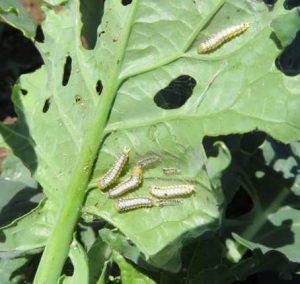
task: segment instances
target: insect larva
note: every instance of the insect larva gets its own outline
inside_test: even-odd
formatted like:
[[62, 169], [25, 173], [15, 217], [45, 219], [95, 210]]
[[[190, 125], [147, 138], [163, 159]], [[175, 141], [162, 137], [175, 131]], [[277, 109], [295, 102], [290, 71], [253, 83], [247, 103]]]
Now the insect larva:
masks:
[[243, 23], [224, 29], [223, 31], [219, 32], [214, 36], [208, 40], [200, 44], [197, 50], [199, 54], [203, 53], [207, 53], [213, 51], [227, 41], [228, 41], [241, 34], [247, 30], [250, 26], [250, 24], [248, 23]]
[[161, 207], [168, 206], [174, 206], [179, 205], [183, 203], [182, 199], [168, 199], [164, 200], [158, 200], [157, 202], [157, 206]]
[[150, 156], [149, 156], [143, 159], [138, 161], [137, 164], [139, 167], [143, 168], [158, 161], [160, 161], [160, 157], [156, 155], [152, 155]]
[[158, 198], [170, 198], [189, 195], [194, 191], [194, 186], [189, 184], [183, 184], [185, 185], [180, 185], [168, 186], [164, 187], [152, 186], [150, 189], [150, 193], [154, 196]]
[[120, 212], [123, 212], [140, 208], [154, 207], [154, 203], [153, 199], [145, 197], [136, 197], [138, 198], [134, 198], [120, 199], [118, 200], [115, 205], [117, 210]]
[[129, 156], [129, 149], [124, 149], [122, 153], [120, 153], [120, 154], [114, 163], [111, 169], [102, 177], [98, 183], [98, 187], [103, 190], [104, 189], [105, 189], [115, 182], [121, 173], [128, 160]]
[[171, 168], [163, 168], [163, 173], [166, 175], [176, 175], [181, 174], [181, 173], [180, 169], [176, 168], [175, 168], [169, 167]]
[[134, 173], [128, 179], [115, 186], [115, 187], [109, 190], [108, 193], [109, 198], [112, 198], [120, 196], [133, 189], [136, 188], [141, 184], [142, 180], [142, 173], [143, 173], [141, 168], [137, 166], [135, 166], [132, 171]]

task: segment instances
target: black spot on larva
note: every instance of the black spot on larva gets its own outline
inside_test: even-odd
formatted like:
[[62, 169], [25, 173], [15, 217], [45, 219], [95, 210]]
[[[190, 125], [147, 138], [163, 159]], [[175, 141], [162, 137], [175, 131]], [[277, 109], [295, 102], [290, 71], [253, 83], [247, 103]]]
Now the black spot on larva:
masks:
[[300, 0], [286, 0], [284, 3], [284, 8], [289, 10], [295, 8], [295, 7], [300, 6]]
[[96, 91], [98, 95], [101, 95], [103, 88], [102, 81], [100, 80], [98, 80], [96, 84]]
[[69, 55], [68, 57], [67, 55], [64, 67], [64, 69], [62, 81], [62, 85], [65, 86], [68, 84], [71, 73], [72, 65], [72, 59]]
[[21, 91], [22, 95], [24, 95], [24, 96], [28, 94], [28, 91], [24, 89], [19, 90]]
[[122, 5], [126, 6], [127, 5], [131, 4], [132, 0], [121, 0]]
[[48, 112], [48, 111], [50, 107], [51, 101], [50, 103], [50, 98], [49, 98], [47, 99], [46, 99], [42, 110], [44, 114], [45, 113]]
[[75, 97], [75, 101], [76, 103], [80, 103], [82, 100], [82, 99], [80, 95], [76, 95]]
[[181, 75], [171, 81], [167, 87], [161, 90], [155, 95], [154, 100], [155, 104], [159, 107], [166, 109], [175, 109], [183, 106], [192, 94], [193, 90], [196, 85], [196, 80], [192, 77], [188, 75]]
[[293, 42], [288, 46], [286, 48], [276, 60], [275, 62], [278, 69], [286, 75], [289, 76], [295, 76], [300, 74], [300, 32], [298, 32]]
[[98, 36], [101, 37], [101, 35], [105, 33], [105, 31], [101, 31]]
[[241, 188], [240, 188], [233, 197], [231, 201], [228, 205], [226, 209], [226, 214], [225, 212], [226, 218], [230, 219], [239, 217], [248, 213], [252, 210], [254, 205], [252, 200], [251, 198], [245, 189]]
[[43, 31], [41, 27], [41, 25], [38, 25], [36, 30], [35, 39], [37, 42], [43, 43], [44, 41], [44, 35]]

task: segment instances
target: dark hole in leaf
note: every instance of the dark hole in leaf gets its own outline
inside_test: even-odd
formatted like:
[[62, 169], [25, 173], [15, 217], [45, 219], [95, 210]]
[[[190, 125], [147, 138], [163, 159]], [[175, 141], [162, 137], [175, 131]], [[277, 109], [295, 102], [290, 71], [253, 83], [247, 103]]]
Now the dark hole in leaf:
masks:
[[64, 67], [63, 77], [62, 81], [62, 85], [65, 86], [67, 85], [71, 74], [72, 64], [72, 59], [69, 55], [68, 57], [67, 55]]
[[295, 76], [300, 74], [300, 32], [298, 32], [293, 42], [288, 46], [286, 48], [276, 60], [275, 63], [276, 63], [276, 67], [286, 75], [289, 76]]
[[131, 4], [132, 0], [121, 0], [122, 5], [126, 6], [127, 5]]
[[97, 30], [100, 24], [102, 17], [104, 9], [103, 8], [104, 4], [104, 0], [98, 0], [92, 1], [86, 0], [88, 1], [79, 1], [80, 3], [80, 11], [82, 16], [82, 20], [81, 39], [83, 47], [87, 49], [93, 49], [95, 46], [97, 38]]
[[273, 6], [277, 1], [278, 0], [264, 0], [264, 2], [265, 4]]
[[225, 214], [226, 218], [236, 218], [241, 216], [249, 212], [253, 209], [253, 202], [247, 191], [242, 188], [240, 188], [233, 197], [231, 201], [228, 205], [226, 209], [226, 213]]
[[103, 88], [102, 81], [100, 80], [98, 80], [96, 84], [96, 91], [98, 95], [101, 95]]
[[43, 64], [43, 61], [40, 54], [34, 44], [32, 40], [25, 38], [22, 32], [4, 23], [0, 23], [0, 32], [1, 36], [0, 43], [0, 83], [0, 119], [1, 121], [8, 117], [15, 117], [16, 115], [11, 99], [12, 85], [13, 87], [21, 74], [33, 72]]
[[258, 147], [262, 145], [266, 139], [267, 135], [263, 132], [259, 131], [254, 131], [256, 132], [245, 133], [242, 137], [240, 142], [240, 146], [243, 151], [249, 153], [254, 153], [256, 150], [257, 152]]
[[47, 99], [46, 100], [43, 107], [43, 113], [45, 113], [49, 110], [51, 102], [50, 104], [50, 98], [49, 98]]
[[28, 91], [24, 89], [21, 89], [22, 96], [23, 94], [24, 96], [28, 94]]
[[74, 272], [74, 267], [71, 260], [69, 259], [71, 258], [67, 258], [63, 267], [63, 273], [67, 276], [72, 276]]
[[41, 27], [41, 25], [38, 25], [36, 30], [35, 39], [37, 42], [43, 43], [44, 41], [44, 35], [43, 31]]
[[82, 100], [81, 96], [77, 95], [75, 97], [75, 102], [78, 103], [82, 101]]
[[300, 0], [286, 0], [284, 3], [284, 8], [289, 10], [295, 8], [295, 7], [300, 6]]
[[99, 36], [98, 34], [99, 38], [102, 34], [105, 34], [105, 31], [103, 31], [99, 32]]
[[154, 100], [155, 104], [159, 107], [166, 109], [175, 109], [183, 106], [192, 94], [193, 90], [196, 85], [196, 80], [192, 77], [188, 75], [181, 75], [171, 81], [167, 87], [161, 90], [155, 95]]
[[111, 268], [110, 272], [113, 277], [117, 277], [120, 276], [121, 272], [119, 266], [115, 263], [113, 263]]

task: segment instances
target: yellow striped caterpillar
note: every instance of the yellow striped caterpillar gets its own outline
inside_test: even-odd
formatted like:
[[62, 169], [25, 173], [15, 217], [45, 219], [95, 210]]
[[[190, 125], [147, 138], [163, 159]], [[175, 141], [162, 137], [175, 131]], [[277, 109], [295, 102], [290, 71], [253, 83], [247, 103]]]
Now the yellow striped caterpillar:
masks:
[[136, 188], [141, 184], [142, 180], [142, 176], [143, 172], [141, 168], [137, 166], [135, 166], [132, 171], [132, 175], [126, 180], [117, 185], [113, 188], [108, 191], [108, 194], [109, 198], [114, 198], [122, 195], [131, 190]]
[[186, 184], [182, 184], [184, 185], [177, 185], [161, 187], [157, 186], [152, 186], [150, 189], [150, 193], [154, 196], [158, 198], [170, 198], [182, 196], [186, 196], [191, 194], [194, 190], [194, 185]]
[[225, 29], [219, 32], [215, 35], [206, 41], [202, 42], [198, 47], [197, 52], [200, 54], [204, 53], [208, 53], [216, 49], [223, 44], [246, 31], [250, 26], [250, 24], [248, 23], [243, 23]]
[[102, 190], [106, 189], [108, 187], [116, 181], [121, 173], [128, 160], [129, 156], [129, 149], [124, 149], [115, 161], [111, 169], [108, 170], [106, 174], [102, 177], [98, 183], [98, 187]]
[[154, 207], [154, 203], [153, 199], [146, 197], [137, 197], [135, 198], [119, 199], [116, 203], [115, 205], [118, 212], [123, 212], [140, 208]]

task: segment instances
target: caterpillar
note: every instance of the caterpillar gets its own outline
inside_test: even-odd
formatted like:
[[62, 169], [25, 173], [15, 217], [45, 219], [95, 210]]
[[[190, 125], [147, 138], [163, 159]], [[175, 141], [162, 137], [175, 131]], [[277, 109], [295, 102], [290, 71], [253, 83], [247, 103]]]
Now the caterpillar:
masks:
[[158, 198], [170, 198], [189, 195], [194, 191], [194, 186], [189, 184], [182, 184], [184, 185], [165, 186], [167, 187], [152, 186], [150, 189], [150, 193], [154, 196]]
[[158, 200], [157, 202], [157, 206], [161, 207], [168, 206], [174, 206], [179, 205], [183, 203], [182, 199], [169, 199], [165, 200]]
[[115, 182], [121, 173], [128, 160], [129, 156], [129, 153], [130, 149], [124, 149], [115, 161], [111, 169], [108, 170], [106, 174], [102, 177], [98, 183], [98, 187], [102, 190], [106, 189], [108, 187]]
[[180, 169], [171, 167], [169, 168], [163, 168], [163, 173], [166, 175], [176, 175], [181, 174], [181, 173]]
[[156, 155], [152, 155], [150, 156], [149, 156], [143, 159], [138, 161], [136, 165], [140, 167], [143, 168], [158, 161], [160, 161], [160, 157]]
[[149, 208], [154, 206], [154, 202], [153, 199], [146, 197], [137, 197], [135, 198], [119, 199], [116, 203], [115, 205], [118, 212], [123, 212], [132, 210], [140, 208]]
[[197, 52], [200, 54], [204, 53], [208, 53], [214, 50], [226, 42], [236, 37], [244, 32], [250, 27], [250, 23], [243, 23], [225, 29], [219, 32], [214, 36], [208, 40], [201, 43], [198, 47]]
[[138, 187], [141, 184], [142, 180], [142, 173], [143, 173], [141, 168], [137, 166], [135, 166], [132, 171], [134, 173], [128, 179], [121, 183], [117, 185], [113, 188], [108, 191], [108, 194], [109, 198], [114, 198], [120, 196], [133, 189]]

